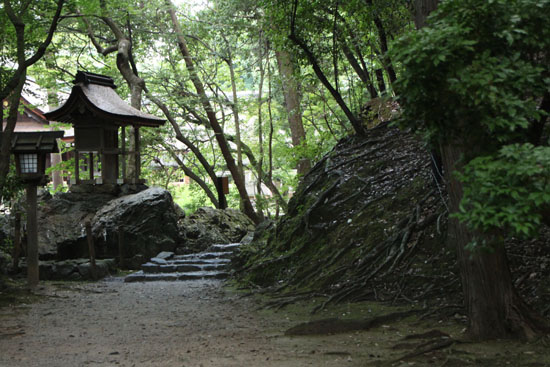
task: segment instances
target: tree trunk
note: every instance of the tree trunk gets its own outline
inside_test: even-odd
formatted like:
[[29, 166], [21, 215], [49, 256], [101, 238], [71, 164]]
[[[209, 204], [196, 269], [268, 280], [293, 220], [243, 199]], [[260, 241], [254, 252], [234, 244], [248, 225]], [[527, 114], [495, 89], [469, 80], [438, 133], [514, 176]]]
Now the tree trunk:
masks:
[[[210, 189], [204, 180], [197, 175], [188, 167], [185, 164], [172, 149], [166, 145], [163, 145], [165, 150], [167, 151], [178, 164], [183, 171], [188, 176], [200, 186], [208, 197], [214, 206], [219, 209], [225, 209], [226, 205], [225, 201], [221, 204], [214, 194]], [[218, 187], [216, 180], [215, 179], [214, 184], [217, 189], [219, 195], [220, 190]], [[221, 200], [225, 200], [223, 193], [223, 189], [221, 189], [222, 195], [217, 197], [224, 198]]]
[[370, 78], [368, 71], [363, 69], [343, 39], [341, 43], [342, 45], [342, 50], [346, 58], [356, 73], [367, 88], [367, 89], [372, 100], [379, 96]]
[[[513, 284], [505, 249], [503, 243], [498, 243], [495, 236], [473, 231], [455, 218], [450, 217], [448, 226], [449, 240], [456, 249], [459, 266], [466, 309], [469, 320], [468, 333], [473, 339], [485, 339], [509, 337], [531, 338], [539, 333], [550, 330], [548, 323], [529, 308], [518, 294]], [[463, 195], [462, 183], [455, 177], [455, 171], [462, 172], [462, 159], [466, 150], [464, 146], [460, 145], [460, 140], [455, 140], [441, 146], [441, 151], [449, 198], [449, 206], [450, 214], [457, 212]], [[427, 15], [437, 7], [437, 0], [417, 0], [415, 21], [418, 28], [424, 27]], [[466, 247], [474, 238], [487, 240], [492, 247], [492, 251], [479, 250], [474, 253], [470, 252]]]
[[[259, 57], [260, 79], [258, 89], [258, 136], [259, 154], [259, 158], [257, 164], [257, 172], [263, 171], [263, 166], [264, 150], [263, 143], [263, 122], [262, 115], [263, 93], [263, 87], [265, 76], [265, 70], [263, 65], [262, 54], [262, 37], [260, 37], [260, 42], [258, 50]], [[261, 201], [262, 189], [262, 177], [259, 173], [256, 184], [257, 189], [256, 200], [256, 210], [259, 217], [263, 219], [263, 209]]]
[[171, 19], [174, 31], [176, 33], [178, 46], [183, 57], [191, 79], [194, 86], [201, 100], [201, 102], [215, 135], [217, 141], [228, 168], [232, 175], [234, 181], [244, 205], [244, 213], [252, 219], [257, 224], [260, 220], [256, 214], [248, 196], [244, 182], [231, 153], [222, 128], [219, 123], [206, 94], [204, 87], [198, 75], [191, 55], [188, 50], [186, 42], [177, 19], [173, 4], [170, 0], [166, 0], [166, 4], [168, 8], [169, 15]]
[[354, 115], [347, 105], [342, 96], [332, 85], [323, 72], [316, 58], [305, 42], [296, 35], [292, 28], [291, 34], [287, 37], [303, 51], [311, 65], [316, 75], [324, 86], [330, 93], [344, 113], [353, 127], [356, 134], [361, 136], [366, 134], [366, 130], [359, 119]]
[[[282, 196], [280, 192], [273, 182], [268, 173], [264, 172], [262, 168], [261, 170], [257, 172], [258, 176], [263, 178], [264, 183], [268, 188], [272, 192], [276, 198], [278, 203], [286, 213], [288, 209], [288, 205]], [[261, 168], [258, 164], [256, 159], [251, 150], [247, 145], [243, 143], [242, 148], [243, 148], [243, 152], [249, 160], [251, 166], [257, 169]]]
[[[391, 61], [388, 54], [388, 37], [386, 31], [384, 27], [381, 18], [377, 14], [377, 12], [373, 10], [374, 17], [373, 21], [377, 29], [379, 38], [381, 54], [381, 60], [384, 67], [388, 75], [388, 79], [390, 84], [394, 83], [397, 78]], [[372, 7], [373, 5], [373, 0], [366, 0], [367, 6]]]
[[231, 58], [228, 58], [226, 62], [227, 62], [230, 72], [232, 91], [233, 100], [232, 105], [235, 126], [237, 151], [237, 163], [241, 176], [242, 174], [243, 181], [245, 181], [244, 171], [242, 157], [241, 139], [240, 132], [240, 128], [239, 111], [237, 91], [235, 77], [234, 68], [233, 63]]
[[[460, 271], [466, 310], [469, 317], [468, 332], [473, 339], [487, 339], [509, 337], [531, 338], [541, 332], [549, 330], [547, 322], [536, 314], [527, 306], [514, 288], [503, 243], [496, 243], [492, 244], [493, 251], [479, 250], [472, 254], [466, 247], [474, 238], [491, 240], [488, 235], [475, 232], [469, 229], [455, 218], [449, 217], [449, 240], [456, 248]], [[457, 213], [463, 193], [462, 183], [456, 179], [454, 172], [463, 170], [459, 162], [465, 150], [456, 145], [448, 144], [441, 147], [444, 167], [446, 174], [450, 213]]]
[[151, 94], [147, 92], [147, 97], [161, 109], [172, 126], [176, 135], [176, 139], [183, 143], [193, 152], [209, 176], [217, 190], [218, 196], [222, 200], [218, 202], [214, 195], [211, 195], [207, 192], [210, 190], [206, 184], [202, 185], [195, 178], [195, 176], [188, 174], [184, 167], [183, 162], [180, 165], [186, 174], [198, 183], [203, 189], [217, 208], [227, 208], [227, 203], [223, 192], [223, 188], [220, 188], [217, 184], [217, 177], [213, 167], [208, 162], [202, 153], [195, 144], [191, 141], [182, 133], [180, 128], [170, 112], [167, 106]]
[[[306, 134], [303, 126], [301, 106], [300, 105], [299, 84], [295, 77], [293, 64], [291, 56], [286, 50], [275, 51], [276, 58], [282, 83], [285, 105], [287, 112], [293, 146], [298, 146], [306, 143]], [[311, 161], [306, 158], [302, 158], [297, 165], [297, 173], [302, 176], [311, 170]]]
[[414, 4], [415, 10], [415, 23], [417, 30], [425, 26], [427, 17], [432, 11], [436, 10], [439, 0], [415, 0]]
[[[105, 7], [105, 3], [101, 3], [101, 10], [104, 15], [99, 17], [109, 28], [115, 38], [116, 43], [104, 49], [95, 37], [91, 24], [86, 17], [82, 18], [86, 26], [86, 31], [90, 40], [99, 54], [106, 56], [111, 53], [116, 52], [116, 64], [119, 71], [127, 83], [131, 93], [130, 102], [131, 106], [139, 110], [141, 109], [142, 94], [145, 87], [145, 81], [139, 77], [132, 55], [132, 42], [130, 38], [126, 36], [120, 28], [110, 17], [105, 15], [109, 13]], [[136, 161], [138, 154], [129, 154], [127, 164], [126, 177], [136, 177], [136, 171], [139, 165]], [[130, 152], [140, 148], [135, 146], [135, 134], [139, 134], [134, 127], [130, 127], [128, 137], [129, 142], [128, 147]], [[126, 160], [126, 157], [121, 158]]]
[[12, 136], [17, 122], [19, 105], [22, 89], [26, 79], [26, 72], [23, 72], [18, 85], [9, 99], [9, 104], [8, 115], [6, 121], [6, 126], [1, 135], [2, 143], [1, 141], [0, 160], [0, 193], [3, 187], [5, 178], [6, 178], [9, 171], [10, 163], [10, 152]]

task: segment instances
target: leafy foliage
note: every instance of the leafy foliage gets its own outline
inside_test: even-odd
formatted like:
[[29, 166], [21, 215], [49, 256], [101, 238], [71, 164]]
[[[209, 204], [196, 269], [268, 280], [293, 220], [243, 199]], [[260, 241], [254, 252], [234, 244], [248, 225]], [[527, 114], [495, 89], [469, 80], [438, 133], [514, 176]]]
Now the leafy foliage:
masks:
[[402, 75], [397, 87], [401, 104], [404, 108], [401, 125], [422, 131], [432, 143], [451, 143], [466, 152], [463, 158], [464, 171], [460, 178], [465, 184], [460, 219], [475, 228], [487, 231], [505, 228], [515, 234], [534, 235], [541, 219], [541, 211], [550, 199], [548, 192], [548, 147], [534, 147], [530, 142], [539, 143], [548, 111], [544, 111], [550, 89], [550, 29], [547, 25], [550, 14], [550, 0], [517, 0], [465, 1], [450, 0], [441, 3], [440, 7], [430, 18], [430, 25], [401, 39], [393, 55], [403, 65]]
[[522, 237], [533, 236], [541, 223], [543, 212], [548, 212], [550, 208], [550, 147], [536, 147], [529, 143], [507, 145], [501, 148], [495, 156], [484, 156], [473, 159], [466, 167], [460, 178], [465, 184], [462, 209], [457, 215], [459, 219], [466, 222], [473, 227], [488, 231], [506, 229], [515, 235]]
[[16, 172], [15, 166], [12, 162], [7, 176], [2, 178], [2, 182], [0, 194], [0, 202], [6, 202], [13, 199], [17, 198], [20, 194], [23, 188], [23, 185], [20, 180]]

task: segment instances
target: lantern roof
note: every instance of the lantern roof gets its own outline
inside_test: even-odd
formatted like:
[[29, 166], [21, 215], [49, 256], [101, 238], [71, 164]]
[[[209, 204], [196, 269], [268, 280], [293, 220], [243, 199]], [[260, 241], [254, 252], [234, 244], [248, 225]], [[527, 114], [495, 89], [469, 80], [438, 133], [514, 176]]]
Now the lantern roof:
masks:
[[167, 121], [134, 108], [125, 102], [115, 91], [116, 86], [112, 78], [106, 76], [88, 72], [78, 71], [75, 78], [73, 87], [70, 95], [66, 102], [60, 107], [44, 114], [49, 120], [69, 123], [74, 124], [78, 122], [78, 116], [88, 112], [98, 116], [104, 121], [113, 123], [119, 125], [131, 125], [157, 127], [165, 123]]
[[59, 151], [56, 139], [63, 137], [65, 131], [42, 131], [38, 132], [19, 132], [13, 133], [11, 144], [11, 153], [29, 153], [33, 152], [44, 153], [58, 153]]

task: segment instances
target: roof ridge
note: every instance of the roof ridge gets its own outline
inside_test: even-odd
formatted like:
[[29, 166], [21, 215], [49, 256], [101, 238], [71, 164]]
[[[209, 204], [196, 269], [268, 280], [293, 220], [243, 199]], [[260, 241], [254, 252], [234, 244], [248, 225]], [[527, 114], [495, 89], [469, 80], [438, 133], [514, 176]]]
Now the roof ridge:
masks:
[[93, 84], [111, 87], [111, 88], [115, 89], [118, 87], [114, 84], [114, 80], [111, 77], [103, 75], [90, 72], [87, 72], [79, 70], [76, 75], [73, 81], [74, 84], [84, 83], [85, 85], [89, 84]]

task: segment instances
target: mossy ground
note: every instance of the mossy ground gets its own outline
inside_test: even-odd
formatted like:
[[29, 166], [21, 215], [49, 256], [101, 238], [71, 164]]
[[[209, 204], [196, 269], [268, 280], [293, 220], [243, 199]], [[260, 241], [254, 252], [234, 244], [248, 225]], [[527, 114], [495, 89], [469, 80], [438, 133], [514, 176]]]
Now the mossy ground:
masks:
[[[522, 367], [541, 367], [550, 366], [550, 337], [543, 337], [533, 341], [497, 340], [478, 342], [469, 341], [465, 334], [465, 318], [457, 314], [447, 317], [429, 317], [421, 319], [423, 314], [421, 310], [419, 314], [395, 321], [367, 331], [357, 331], [348, 333], [300, 336], [282, 336], [275, 330], [271, 330], [277, 337], [277, 342], [283, 345], [293, 344], [306, 355], [310, 353], [323, 353], [334, 359], [353, 361], [358, 365], [378, 367], [433, 366], [457, 367], [468, 366], [501, 367], [505, 366]], [[312, 315], [311, 311], [321, 300], [317, 298], [288, 305], [281, 310], [263, 309], [258, 313], [267, 318], [284, 318], [291, 324], [298, 324], [303, 322], [331, 318], [338, 318], [344, 320], [368, 319], [391, 313], [415, 309], [421, 309], [422, 305], [416, 304], [393, 306], [378, 302], [360, 302], [331, 305], [318, 313]], [[408, 358], [402, 358], [430, 339], [406, 339], [407, 336], [424, 334], [435, 331], [447, 334], [455, 342], [450, 346]], [[334, 345], [332, 350], [320, 349], [321, 345]], [[268, 298], [263, 298], [260, 302], [267, 302]]]
[[28, 304], [33, 303], [39, 301], [41, 297], [33, 292], [28, 288], [26, 284], [26, 280], [22, 279], [17, 279], [15, 280], [7, 277], [2, 279], [3, 286], [0, 290], [0, 308], [7, 307], [12, 307], [24, 304]]

